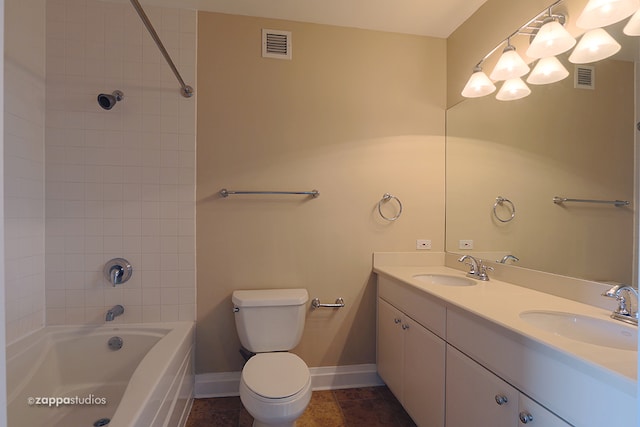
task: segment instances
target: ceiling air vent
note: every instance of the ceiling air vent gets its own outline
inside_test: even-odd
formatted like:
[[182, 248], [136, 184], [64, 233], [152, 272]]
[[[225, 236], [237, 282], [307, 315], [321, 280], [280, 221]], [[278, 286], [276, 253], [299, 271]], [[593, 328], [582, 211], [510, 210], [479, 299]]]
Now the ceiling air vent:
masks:
[[582, 65], [575, 65], [574, 82], [574, 87], [580, 89], [595, 89], [595, 71], [594, 67], [590, 66]]
[[268, 58], [287, 59], [292, 60], [292, 55], [291, 32], [286, 31], [263, 29], [262, 32], [262, 57]]

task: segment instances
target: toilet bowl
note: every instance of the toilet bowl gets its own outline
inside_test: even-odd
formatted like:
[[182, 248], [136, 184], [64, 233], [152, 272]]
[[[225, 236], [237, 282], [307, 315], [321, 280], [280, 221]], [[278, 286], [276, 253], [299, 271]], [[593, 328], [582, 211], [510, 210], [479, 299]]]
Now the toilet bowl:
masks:
[[253, 427], [294, 427], [296, 419], [300, 417], [310, 401], [312, 390], [309, 370], [304, 361], [294, 354], [285, 352], [260, 353], [249, 359], [242, 372], [240, 386], [240, 397], [244, 406], [254, 419]]

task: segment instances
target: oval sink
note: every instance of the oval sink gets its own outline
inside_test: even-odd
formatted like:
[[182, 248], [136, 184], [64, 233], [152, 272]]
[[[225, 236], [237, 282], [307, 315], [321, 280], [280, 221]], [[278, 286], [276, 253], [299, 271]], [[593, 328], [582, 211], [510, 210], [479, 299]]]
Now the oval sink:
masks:
[[636, 327], [592, 317], [570, 313], [551, 311], [527, 311], [520, 314], [520, 318], [536, 327], [563, 337], [579, 341], [602, 346], [626, 350], [637, 350], [638, 331]]
[[476, 281], [466, 278], [441, 274], [418, 274], [411, 277], [421, 282], [431, 284], [449, 286], [471, 286], [476, 285]]

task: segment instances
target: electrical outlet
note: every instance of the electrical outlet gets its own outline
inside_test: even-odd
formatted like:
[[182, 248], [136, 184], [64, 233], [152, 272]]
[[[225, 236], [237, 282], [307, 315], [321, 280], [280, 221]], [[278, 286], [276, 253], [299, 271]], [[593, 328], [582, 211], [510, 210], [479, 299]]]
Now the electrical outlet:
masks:
[[473, 249], [473, 240], [459, 240], [459, 249], [465, 250], [469, 250]]
[[421, 250], [429, 250], [432, 248], [432, 244], [431, 240], [422, 239], [418, 239], [417, 241], [416, 239], [416, 249]]

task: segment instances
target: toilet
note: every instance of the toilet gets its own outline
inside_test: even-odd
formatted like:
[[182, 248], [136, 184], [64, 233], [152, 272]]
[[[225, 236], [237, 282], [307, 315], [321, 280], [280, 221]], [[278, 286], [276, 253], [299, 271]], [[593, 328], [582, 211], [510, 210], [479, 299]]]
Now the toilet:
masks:
[[306, 314], [306, 304], [309, 298], [306, 289], [273, 289], [269, 290], [235, 290], [232, 295], [236, 327], [242, 346], [255, 355], [247, 361], [242, 371], [239, 391], [241, 400], [245, 408], [254, 418], [253, 427], [292, 427], [305, 410], [311, 398], [311, 379], [308, 366], [299, 356], [287, 352], [298, 344], [302, 336]]

